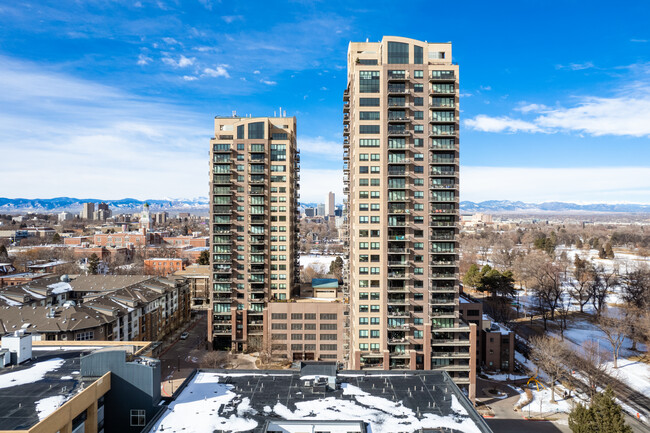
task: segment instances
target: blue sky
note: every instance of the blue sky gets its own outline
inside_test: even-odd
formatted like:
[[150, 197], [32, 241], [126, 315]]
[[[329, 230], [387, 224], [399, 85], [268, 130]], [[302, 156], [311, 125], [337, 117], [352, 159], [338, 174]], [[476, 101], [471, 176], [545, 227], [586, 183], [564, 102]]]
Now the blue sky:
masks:
[[302, 154], [301, 200], [320, 202], [331, 188], [341, 200], [342, 92], [346, 84], [346, 57], [348, 41], [380, 40], [383, 35], [398, 35], [423, 40], [453, 43], [453, 57], [461, 69], [461, 200], [505, 199], [529, 201], [618, 202], [650, 203], [650, 25], [650, 6], [646, 2], [554, 1], [481, 1], [433, 2], [273, 1], [161, 0], [59, 0], [0, 3], [0, 150], [4, 162], [0, 175], [1, 195], [11, 197], [39, 197], [72, 196], [111, 199], [207, 196], [208, 150], [215, 115], [271, 115], [280, 108], [298, 117], [299, 146]]

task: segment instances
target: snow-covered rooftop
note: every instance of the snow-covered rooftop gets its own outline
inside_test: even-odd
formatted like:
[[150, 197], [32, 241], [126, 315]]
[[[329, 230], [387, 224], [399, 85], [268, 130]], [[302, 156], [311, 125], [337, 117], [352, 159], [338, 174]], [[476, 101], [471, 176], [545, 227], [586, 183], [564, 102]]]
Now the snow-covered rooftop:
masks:
[[337, 376], [336, 389], [314, 385], [314, 379], [301, 377], [298, 370], [266, 371], [255, 370], [247, 371], [210, 370], [198, 372], [169, 406], [151, 429], [150, 433], [191, 431], [197, 433], [223, 430], [235, 432], [266, 432], [267, 426], [285, 421], [303, 422], [308, 426], [330, 421], [363, 422], [367, 424], [362, 433], [415, 432], [424, 429], [448, 428], [450, 432], [465, 433], [490, 433], [490, 429], [446, 373], [434, 371], [414, 371], [386, 374], [380, 371], [349, 371]]

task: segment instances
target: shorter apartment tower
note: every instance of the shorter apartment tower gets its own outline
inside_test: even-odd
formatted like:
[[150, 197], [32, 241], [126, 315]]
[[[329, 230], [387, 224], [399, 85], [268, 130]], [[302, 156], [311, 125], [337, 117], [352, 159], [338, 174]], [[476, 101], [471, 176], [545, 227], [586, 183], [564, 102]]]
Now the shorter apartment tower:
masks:
[[211, 240], [211, 312], [208, 322], [210, 340], [215, 348], [227, 348], [235, 350], [261, 349], [263, 345], [268, 303], [273, 301], [287, 302], [295, 292], [299, 274], [297, 239], [298, 221], [297, 207], [299, 174], [299, 157], [296, 144], [296, 117], [233, 117], [215, 117], [215, 134], [210, 143]]

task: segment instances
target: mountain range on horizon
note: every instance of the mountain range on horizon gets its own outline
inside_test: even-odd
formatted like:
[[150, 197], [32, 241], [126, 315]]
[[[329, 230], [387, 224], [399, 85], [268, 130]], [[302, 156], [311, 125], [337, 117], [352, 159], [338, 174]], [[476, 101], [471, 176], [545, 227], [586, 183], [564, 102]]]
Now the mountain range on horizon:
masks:
[[[68, 197], [58, 197], [49, 199], [7, 198], [0, 197], [0, 213], [14, 213], [37, 212], [51, 213], [67, 211], [72, 212], [79, 212], [82, 208], [83, 203], [89, 202], [98, 203], [103, 202], [109, 204], [114, 212], [130, 213], [139, 211], [145, 203], [149, 203], [151, 211], [184, 212], [193, 211], [197, 213], [206, 214], [209, 209], [209, 201], [208, 197], [184, 198], [171, 198], [140, 200], [132, 198], [126, 198], [117, 200], [83, 199]], [[636, 204], [630, 203], [610, 204], [606, 203], [588, 204], [581, 204], [562, 202], [527, 203], [521, 201], [499, 200], [489, 200], [480, 202], [460, 201], [460, 210], [464, 213], [474, 213], [478, 212], [491, 213], [650, 213], [650, 204]], [[305, 206], [315, 206], [315, 203], [300, 203]]]

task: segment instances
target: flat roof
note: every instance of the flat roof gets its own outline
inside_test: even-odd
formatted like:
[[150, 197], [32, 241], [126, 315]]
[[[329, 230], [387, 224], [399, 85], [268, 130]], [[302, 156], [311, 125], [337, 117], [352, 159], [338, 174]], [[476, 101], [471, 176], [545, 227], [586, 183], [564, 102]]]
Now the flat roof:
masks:
[[245, 431], [264, 433], [267, 422], [296, 421], [303, 420], [307, 423], [338, 420], [365, 422], [368, 426], [367, 431], [375, 433], [402, 432], [415, 432], [447, 428], [450, 433], [491, 433], [490, 428], [446, 373], [439, 371], [339, 371], [336, 380], [336, 389], [329, 389], [323, 384], [313, 387], [316, 377], [301, 377], [300, 370], [200, 370], [188, 380], [180, 393], [151, 428], [150, 433], [189, 430], [197, 433], [219, 431]]
[[35, 359], [14, 368], [0, 368], [0, 430], [27, 430], [53, 412], [60, 406], [73, 397], [82, 389], [82, 378], [80, 372], [80, 357], [95, 351], [91, 348], [56, 350], [39, 350], [35, 347], [32, 354]]

